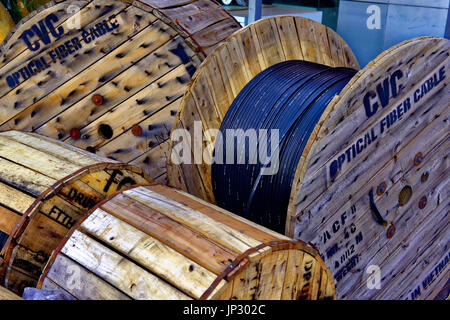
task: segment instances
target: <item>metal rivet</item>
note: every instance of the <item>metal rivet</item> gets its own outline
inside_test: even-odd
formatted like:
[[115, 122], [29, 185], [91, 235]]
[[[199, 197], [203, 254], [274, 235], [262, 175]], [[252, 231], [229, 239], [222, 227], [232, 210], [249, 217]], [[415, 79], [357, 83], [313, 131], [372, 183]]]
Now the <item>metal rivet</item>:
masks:
[[419, 200], [419, 205], [418, 205], [420, 209], [424, 209], [426, 207], [427, 203], [427, 198], [428, 197], [424, 196]]
[[94, 96], [93, 94], [92, 101], [95, 105], [99, 106], [103, 104], [103, 100], [104, 100], [102, 95], [96, 94]]
[[420, 151], [419, 154], [418, 152], [414, 158], [414, 163], [416, 166], [420, 165], [423, 160], [423, 155]]
[[81, 133], [79, 129], [75, 128], [74, 128], [70, 130], [70, 135], [73, 140], [79, 140], [81, 137]]
[[377, 195], [379, 196], [383, 195], [386, 190], [387, 186], [385, 182], [382, 182], [377, 188]]
[[394, 225], [392, 223], [388, 228], [386, 234], [387, 238], [389, 239], [393, 237], [395, 233], [396, 229]]
[[133, 135], [137, 137], [143, 136], [142, 135], [142, 128], [138, 125], [134, 125], [131, 130]]

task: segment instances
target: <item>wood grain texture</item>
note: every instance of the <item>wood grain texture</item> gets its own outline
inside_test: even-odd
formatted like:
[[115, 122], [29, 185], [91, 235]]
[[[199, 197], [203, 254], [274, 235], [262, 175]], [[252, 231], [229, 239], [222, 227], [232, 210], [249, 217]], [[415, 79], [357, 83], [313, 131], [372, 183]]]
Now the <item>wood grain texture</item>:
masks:
[[[149, 174], [158, 173], [158, 178], [164, 181], [166, 176], [165, 163], [169, 134], [180, 98], [193, 74], [209, 52], [221, 41], [240, 28], [240, 24], [216, 2], [212, 0], [185, 1], [181, 0], [163, 1], [68, 0], [50, 2], [20, 22], [0, 46], [0, 131], [15, 130], [34, 132], [95, 152], [100, 155], [128, 163], [133, 162]], [[93, 102], [93, 96], [102, 96], [102, 101], [98, 105]], [[150, 153], [153, 161], [145, 161]], [[139, 126], [139, 135], [132, 129]]]
[[[286, 223], [286, 235], [310, 241], [319, 248], [332, 273], [319, 275], [324, 279], [334, 277], [337, 282], [338, 296], [342, 298], [415, 299], [431, 299], [440, 292], [447, 281], [448, 255], [445, 234], [440, 227], [449, 225], [448, 216], [439, 216], [440, 206], [446, 201], [448, 176], [448, 125], [450, 98], [448, 87], [449, 60], [449, 41], [441, 38], [419, 37], [399, 44], [385, 51], [354, 76], [338, 96], [334, 97], [315, 126], [300, 158], [292, 185]], [[186, 129], [193, 139], [195, 129], [204, 133], [203, 151], [212, 158], [215, 137], [205, 132], [209, 129], [218, 129], [226, 112], [241, 89], [261, 71], [280, 61], [299, 59], [335, 67], [343, 66], [358, 69], [357, 63], [347, 44], [334, 32], [321, 25], [306, 19], [286, 17], [261, 20], [237, 32], [210, 54], [198, 71], [182, 100], [174, 128]], [[168, 178], [170, 184], [214, 204], [210, 167], [207, 163], [177, 166], [168, 159]], [[371, 279], [365, 269], [372, 265], [380, 266], [382, 277], [381, 290], [367, 290], [366, 282]], [[375, 221], [369, 195], [370, 190], [384, 222], [380, 225]], [[328, 287], [312, 283], [305, 294], [322, 294]], [[401, 193], [411, 190], [411, 197], [405, 205], [400, 203]], [[411, 281], [409, 272], [422, 281]], [[377, 195], [377, 188], [384, 184], [384, 191]], [[411, 245], [422, 238], [425, 244]], [[425, 221], [434, 221], [427, 224], [427, 229], [421, 227]], [[427, 285], [427, 280], [435, 277], [436, 281]], [[396, 234], [387, 236], [387, 232], [394, 229]], [[414, 163], [419, 153], [422, 162]], [[426, 196], [426, 207], [419, 208], [424, 202]], [[197, 120], [201, 126], [193, 126]]]
[[152, 179], [140, 169], [116, 162], [46, 137], [41, 137], [35, 134], [16, 131], [0, 132], [0, 230], [9, 235], [8, 241], [2, 249], [1, 254], [4, 261], [1, 266], [2, 283], [9, 289], [19, 293], [26, 286], [34, 286], [49, 256], [72, 226], [99, 202], [118, 190], [132, 185], [149, 183]]
[[[299, 299], [295, 289], [309, 282], [314, 283], [316, 290], [302, 298], [309, 299], [335, 299], [334, 284], [322, 274], [328, 275], [329, 271], [316, 250], [305, 244], [274, 233], [194, 197], [163, 185], [151, 185], [131, 188], [113, 196], [96, 208], [75, 227], [52, 255], [39, 282], [39, 286], [54, 285], [62, 288], [77, 299], [121, 299], [125, 298], [142, 299]], [[305, 265], [315, 265], [314, 273], [306, 278], [297, 276], [299, 267]], [[72, 288], [74, 283], [73, 270], [78, 276], [77, 288]]]

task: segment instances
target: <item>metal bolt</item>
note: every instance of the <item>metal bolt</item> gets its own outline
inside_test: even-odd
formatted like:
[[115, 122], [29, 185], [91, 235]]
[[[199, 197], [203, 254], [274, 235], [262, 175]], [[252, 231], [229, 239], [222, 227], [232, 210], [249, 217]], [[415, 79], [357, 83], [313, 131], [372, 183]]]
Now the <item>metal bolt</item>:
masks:
[[426, 207], [427, 203], [427, 198], [428, 197], [424, 196], [419, 200], [419, 205], [418, 205], [420, 209], [424, 209]]
[[418, 152], [414, 158], [414, 163], [416, 166], [420, 165], [423, 160], [423, 155], [420, 151], [419, 154]]
[[377, 195], [380, 196], [384, 194], [386, 190], [387, 186], [385, 182], [382, 182], [377, 188]]
[[392, 238], [395, 233], [396, 229], [394, 225], [392, 223], [388, 228], [386, 234], [386, 235], [388, 239]]

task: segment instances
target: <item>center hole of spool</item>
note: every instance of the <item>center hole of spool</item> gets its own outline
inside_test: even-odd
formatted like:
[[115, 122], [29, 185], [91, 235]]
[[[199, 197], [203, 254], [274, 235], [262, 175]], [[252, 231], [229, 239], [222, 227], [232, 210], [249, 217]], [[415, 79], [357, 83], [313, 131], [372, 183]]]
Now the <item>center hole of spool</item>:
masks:
[[102, 138], [107, 139], [111, 139], [113, 135], [113, 129], [108, 125], [104, 124], [100, 124], [98, 129], [98, 133]]
[[398, 202], [400, 206], [403, 206], [411, 199], [412, 195], [412, 190], [411, 186], [405, 186], [400, 192], [398, 199]]

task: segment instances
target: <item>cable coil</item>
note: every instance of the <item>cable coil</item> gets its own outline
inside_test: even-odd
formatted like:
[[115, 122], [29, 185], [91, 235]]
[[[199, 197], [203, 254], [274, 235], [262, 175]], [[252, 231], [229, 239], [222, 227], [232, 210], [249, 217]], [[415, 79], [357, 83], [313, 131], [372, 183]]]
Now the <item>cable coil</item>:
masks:
[[[276, 64], [261, 72], [244, 87], [233, 102], [225, 116], [220, 128], [224, 146], [234, 146], [234, 150], [222, 149], [224, 160], [233, 157], [233, 161], [217, 161], [212, 164], [211, 177], [215, 198], [219, 206], [278, 232], [284, 233], [286, 216], [292, 184], [297, 166], [308, 139], [328, 104], [345, 86], [355, 74], [355, 70], [347, 68], [335, 68], [298, 60], [292, 60]], [[245, 139], [245, 146], [237, 144], [238, 136], [228, 134], [230, 129], [246, 131], [253, 128], [257, 133], [267, 130], [267, 140], [257, 140], [257, 148], [250, 148], [251, 138]], [[274, 164], [275, 154], [279, 154], [278, 170], [275, 174], [264, 175], [262, 170]], [[248, 161], [257, 158], [260, 148], [265, 148], [271, 161]], [[278, 130], [278, 140], [275, 146], [270, 143], [274, 129]], [[217, 139], [215, 153], [218, 151]], [[232, 150], [232, 155], [226, 154]], [[251, 149], [252, 153], [246, 151]]]

